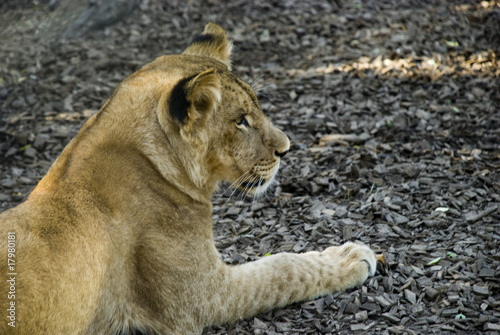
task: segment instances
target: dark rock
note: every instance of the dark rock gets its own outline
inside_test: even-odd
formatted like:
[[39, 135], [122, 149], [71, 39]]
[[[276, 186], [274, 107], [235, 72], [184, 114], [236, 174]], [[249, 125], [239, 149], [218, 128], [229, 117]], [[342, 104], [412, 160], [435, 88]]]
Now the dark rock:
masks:
[[35, 158], [37, 154], [37, 150], [34, 148], [30, 146], [30, 147], [25, 148], [24, 153], [25, 156], [31, 158]]
[[388, 320], [393, 323], [398, 323], [402, 320], [395, 315], [391, 313], [384, 313], [380, 315], [385, 319]]
[[492, 323], [488, 322], [484, 324], [483, 329], [483, 330], [490, 331], [500, 331], [500, 323]]
[[42, 151], [43, 150], [50, 139], [50, 136], [47, 134], [37, 134], [35, 137], [33, 144], [33, 147], [38, 150]]
[[368, 302], [363, 304], [359, 307], [362, 309], [370, 311], [380, 311], [381, 309], [379, 305], [375, 303], [370, 303]]
[[487, 286], [476, 284], [477, 285], [473, 285], [472, 292], [479, 295], [487, 296], [489, 295], [489, 291], [488, 286]]

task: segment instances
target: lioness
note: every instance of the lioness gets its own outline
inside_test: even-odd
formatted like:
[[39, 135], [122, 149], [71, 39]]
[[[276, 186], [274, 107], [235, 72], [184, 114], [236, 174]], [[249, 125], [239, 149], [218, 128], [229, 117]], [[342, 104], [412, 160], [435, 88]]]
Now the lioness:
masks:
[[263, 193], [273, 181], [282, 157], [289, 151], [290, 142], [283, 132], [274, 127], [262, 111], [252, 88], [230, 72], [231, 45], [224, 30], [210, 22], [182, 54], [160, 57], [123, 81], [98, 113], [89, 119], [78, 134], [68, 145], [25, 202], [1, 214], [0, 242], [2, 259], [0, 269], [1, 334], [15, 332], [22, 334], [200, 334], [206, 326], [234, 321], [267, 310], [355, 286], [375, 273], [376, 261], [374, 253], [364, 245], [349, 243], [320, 252], [276, 254], [241, 266], [229, 266], [222, 262], [213, 242], [211, 196], [219, 181], [228, 181], [253, 194]]

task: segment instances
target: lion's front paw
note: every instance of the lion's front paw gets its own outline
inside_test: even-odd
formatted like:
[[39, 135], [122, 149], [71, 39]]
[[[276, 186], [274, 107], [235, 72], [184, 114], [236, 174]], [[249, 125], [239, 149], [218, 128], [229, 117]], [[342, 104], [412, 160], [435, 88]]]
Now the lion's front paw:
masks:
[[335, 277], [337, 277], [339, 281], [336, 285], [340, 288], [346, 288], [355, 286], [361, 284], [370, 276], [375, 275], [377, 264], [377, 260], [374, 252], [367, 245], [349, 242], [348, 242], [338, 247], [331, 247], [325, 250], [322, 254], [338, 265], [337, 270], [338, 272]]

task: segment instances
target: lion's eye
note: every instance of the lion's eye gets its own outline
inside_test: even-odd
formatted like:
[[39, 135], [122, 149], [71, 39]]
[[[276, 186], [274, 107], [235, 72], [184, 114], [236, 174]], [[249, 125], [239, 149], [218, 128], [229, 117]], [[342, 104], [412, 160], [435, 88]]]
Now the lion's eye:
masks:
[[237, 122], [238, 127], [239, 126], [242, 126], [249, 127], [249, 124], [246, 118], [244, 117], [246, 116], [242, 116], [240, 120], [240, 121]]

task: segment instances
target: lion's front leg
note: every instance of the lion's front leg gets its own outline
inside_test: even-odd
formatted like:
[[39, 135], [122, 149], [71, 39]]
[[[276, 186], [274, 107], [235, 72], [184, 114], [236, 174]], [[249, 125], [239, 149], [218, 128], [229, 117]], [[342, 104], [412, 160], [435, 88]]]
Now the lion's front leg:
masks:
[[376, 270], [376, 258], [374, 252], [365, 245], [350, 242], [338, 247], [331, 247], [322, 252], [310, 252], [302, 254], [296, 254], [284, 253], [266, 257], [257, 261], [238, 266], [226, 268], [225, 285], [223, 294], [224, 312], [217, 318], [216, 323], [222, 323], [248, 317], [263, 311], [287, 305], [291, 303], [314, 298], [319, 296], [353, 287], [362, 283], [370, 276], [374, 275]]

